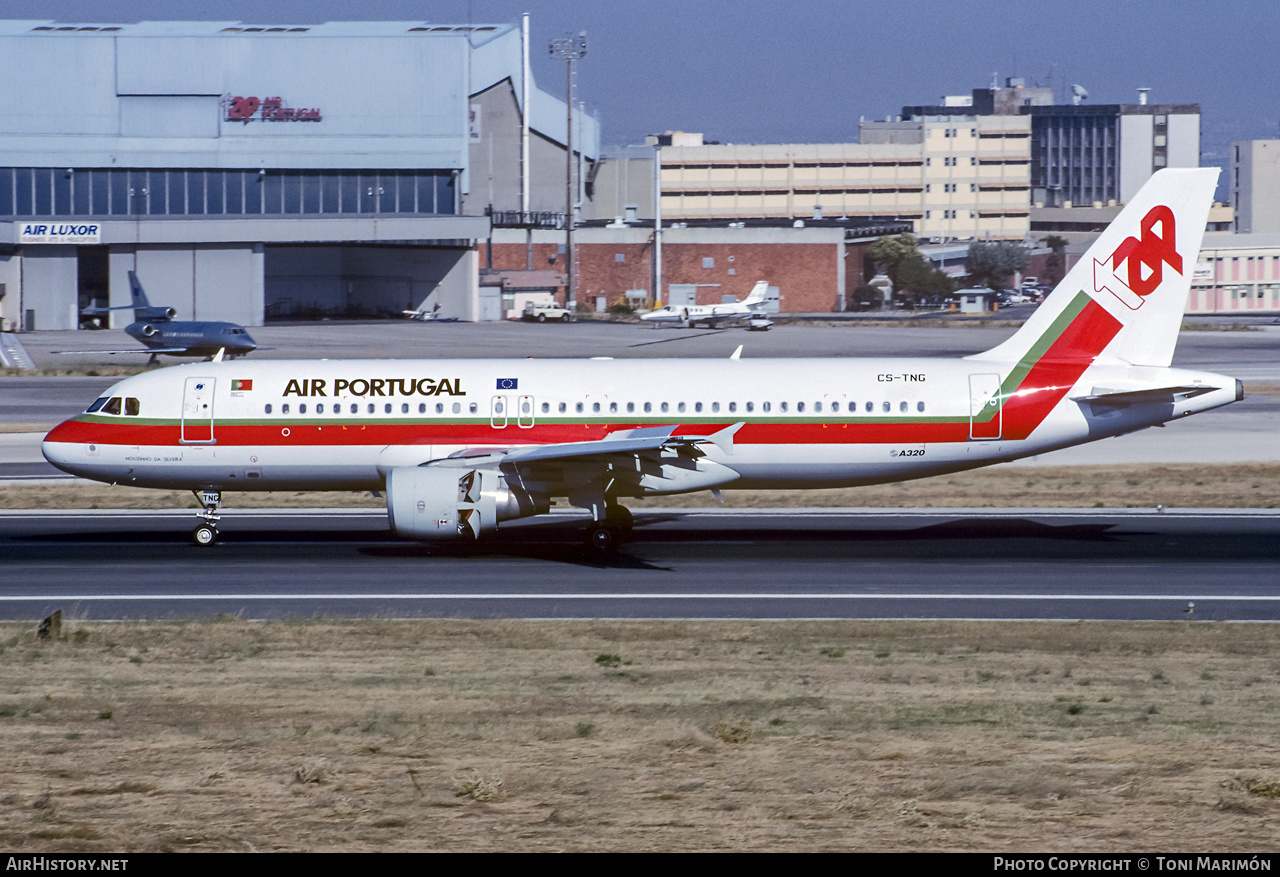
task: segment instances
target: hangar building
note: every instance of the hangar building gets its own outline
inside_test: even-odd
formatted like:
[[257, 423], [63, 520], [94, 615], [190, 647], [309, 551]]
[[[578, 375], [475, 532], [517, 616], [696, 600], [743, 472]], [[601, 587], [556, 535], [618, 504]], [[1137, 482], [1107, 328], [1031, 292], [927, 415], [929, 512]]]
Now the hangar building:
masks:
[[[260, 326], [265, 316], [371, 316], [424, 308], [462, 319], [499, 318], [498, 302], [487, 302], [479, 283], [477, 242], [489, 235], [489, 210], [525, 217], [564, 213], [566, 102], [536, 88], [529, 71], [528, 17], [510, 24], [457, 26], [401, 22], [330, 23], [295, 27], [202, 22], [79, 25], [39, 21], [0, 21], [0, 163], [0, 318], [7, 329], [74, 329], [85, 305], [129, 305], [127, 271], [136, 269], [154, 304], [174, 307], [181, 319], [214, 319]], [[576, 112], [573, 144], [580, 164], [598, 156], [598, 120]]]

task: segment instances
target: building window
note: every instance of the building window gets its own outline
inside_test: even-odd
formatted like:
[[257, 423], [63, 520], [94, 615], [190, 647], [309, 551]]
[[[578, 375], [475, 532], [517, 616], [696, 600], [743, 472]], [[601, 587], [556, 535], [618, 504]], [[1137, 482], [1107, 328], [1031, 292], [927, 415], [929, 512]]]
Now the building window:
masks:
[[615, 253], [615, 263], [625, 263], [625, 255], [622, 253]]
[[715, 266], [715, 261], [713, 257], [702, 257], [702, 267], [705, 269], [713, 269]]

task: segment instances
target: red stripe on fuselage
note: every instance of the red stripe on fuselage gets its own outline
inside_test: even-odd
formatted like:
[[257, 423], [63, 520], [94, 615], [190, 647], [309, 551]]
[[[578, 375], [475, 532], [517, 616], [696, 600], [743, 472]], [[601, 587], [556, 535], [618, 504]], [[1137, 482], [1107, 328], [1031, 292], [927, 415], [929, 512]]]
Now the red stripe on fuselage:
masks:
[[1003, 438], [1013, 440], [1025, 439], [1040, 425], [1122, 327], [1121, 323], [1092, 298], [1076, 319], [1072, 321], [1029, 372], [1003, 408]]
[[[680, 421], [539, 424], [527, 429], [513, 424], [497, 430], [485, 422], [467, 424], [393, 421], [349, 424], [279, 419], [248, 424], [214, 422], [214, 433], [218, 447], [380, 446], [402, 444], [477, 445], [532, 445], [601, 440], [608, 432], [639, 427], [673, 424]], [[1039, 426], [1121, 328], [1120, 322], [1091, 299], [1078, 316], [1068, 325], [1003, 404], [1003, 438], [1025, 439]], [[753, 422], [745, 415], [746, 425], [733, 437], [736, 444], [802, 445], [811, 444], [864, 444], [962, 442], [969, 439], [969, 419], [963, 416], [947, 421], [897, 421]], [[53, 429], [45, 439], [52, 442], [153, 446], [180, 446], [180, 423], [137, 423], [123, 417], [117, 422], [66, 421]], [[735, 416], [721, 422], [678, 425], [675, 434], [707, 436], [740, 420]]]

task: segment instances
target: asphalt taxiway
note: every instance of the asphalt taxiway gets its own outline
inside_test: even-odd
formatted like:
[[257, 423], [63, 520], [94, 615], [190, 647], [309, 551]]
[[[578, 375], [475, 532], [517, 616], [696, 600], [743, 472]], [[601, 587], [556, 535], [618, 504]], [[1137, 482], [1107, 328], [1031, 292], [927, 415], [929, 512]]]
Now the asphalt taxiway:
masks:
[[224, 516], [220, 544], [200, 549], [189, 542], [192, 512], [0, 512], [0, 618], [37, 620], [58, 609], [80, 619], [241, 617], [766, 618], [930, 618], [1280, 621], [1280, 512], [1113, 510], [1066, 512], [1050, 510], [652, 510], [639, 514], [630, 540], [615, 555], [596, 554], [581, 544], [584, 518], [575, 512], [506, 524], [499, 535], [470, 544], [424, 545], [397, 540], [381, 511], [244, 511]]

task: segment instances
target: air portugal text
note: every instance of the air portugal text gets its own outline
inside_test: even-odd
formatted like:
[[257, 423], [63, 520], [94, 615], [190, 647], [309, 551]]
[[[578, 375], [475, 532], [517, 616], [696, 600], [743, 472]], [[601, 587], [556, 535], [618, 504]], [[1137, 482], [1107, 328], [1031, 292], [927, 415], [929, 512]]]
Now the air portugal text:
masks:
[[303, 397], [354, 396], [400, 397], [449, 395], [454, 396], [465, 396], [466, 392], [460, 389], [460, 378], [446, 378], [436, 379], [426, 378], [354, 379], [338, 378], [333, 380], [331, 390], [328, 379], [290, 379], [282, 395]]

